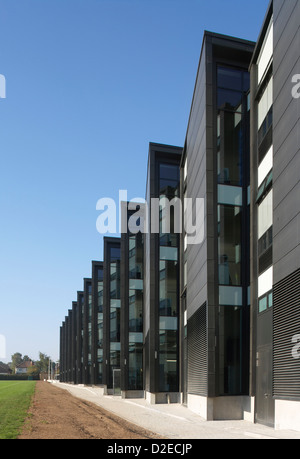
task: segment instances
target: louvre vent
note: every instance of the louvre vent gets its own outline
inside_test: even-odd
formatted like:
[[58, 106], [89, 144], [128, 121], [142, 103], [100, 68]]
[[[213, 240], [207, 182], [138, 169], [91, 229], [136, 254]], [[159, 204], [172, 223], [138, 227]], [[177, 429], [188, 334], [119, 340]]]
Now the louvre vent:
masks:
[[268, 131], [263, 140], [259, 146], [258, 153], [259, 159], [259, 163], [261, 163], [272, 144], [273, 140], [273, 131], [272, 126], [271, 126]]
[[263, 273], [268, 267], [272, 265], [272, 247], [271, 245], [259, 258], [259, 274]]
[[273, 291], [274, 310], [273, 313], [273, 365], [274, 372], [273, 383], [273, 395], [276, 397], [281, 397], [300, 398], [300, 300], [300, 269], [275, 285]]
[[188, 394], [207, 396], [207, 341], [206, 318], [206, 303], [204, 303], [194, 314], [188, 321], [187, 325], [188, 355]]

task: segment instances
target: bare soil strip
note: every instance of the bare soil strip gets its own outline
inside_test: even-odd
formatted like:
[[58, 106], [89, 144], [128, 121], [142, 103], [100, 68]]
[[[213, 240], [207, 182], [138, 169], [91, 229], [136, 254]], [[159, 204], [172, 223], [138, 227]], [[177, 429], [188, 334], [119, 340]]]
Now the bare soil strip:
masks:
[[107, 411], [96, 405], [73, 396], [68, 392], [51, 384], [46, 382], [38, 381], [32, 403], [22, 431], [18, 438], [21, 439], [146, 439], [161, 438], [158, 435], [139, 427]]

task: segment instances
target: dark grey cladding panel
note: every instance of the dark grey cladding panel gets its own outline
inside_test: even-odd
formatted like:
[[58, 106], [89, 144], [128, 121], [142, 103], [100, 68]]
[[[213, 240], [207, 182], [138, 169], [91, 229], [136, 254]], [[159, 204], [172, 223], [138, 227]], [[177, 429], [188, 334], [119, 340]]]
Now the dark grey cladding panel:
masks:
[[207, 346], [206, 310], [206, 303], [204, 303], [188, 321], [187, 325], [188, 333], [187, 332], [188, 340], [188, 394], [207, 396], [208, 392], [208, 369]]
[[299, 150], [300, 146], [299, 138], [300, 126], [300, 99], [292, 98], [292, 75], [300, 73], [300, 2], [296, 0], [287, 1], [274, 0], [274, 54], [273, 58], [274, 88], [274, 121], [273, 154], [274, 158], [273, 167], [273, 194], [274, 198], [273, 233], [274, 285], [300, 267], [300, 236], [299, 232], [300, 212], [300, 202], [299, 198], [300, 188], [300, 154]]
[[273, 298], [274, 302], [273, 327], [273, 361], [274, 365], [273, 372], [273, 395], [276, 397], [283, 397], [300, 398], [300, 364], [299, 366], [300, 346], [299, 322], [300, 316], [300, 268], [290, 275], [274, 285], [274, 289]]

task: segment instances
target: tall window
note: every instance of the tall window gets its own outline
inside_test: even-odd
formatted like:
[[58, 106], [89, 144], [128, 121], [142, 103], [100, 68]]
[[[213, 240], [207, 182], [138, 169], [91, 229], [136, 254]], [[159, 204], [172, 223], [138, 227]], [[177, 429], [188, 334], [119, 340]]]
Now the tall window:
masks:
[[[179, 261], [178, 257], [179, 235], [174, 232], [174, 224], [175, 210], [173, 206], [168, 209], [162, 206], [160, 213], [160, 222], [159, 273], [159, 377], [159, 391], [178, 391], [178, 287], [178, 273]], [[178, 164], [170, 164], [160, 163], [159, 173], [160, 197], [165, 197], [171, 200], [175, 197], [179, 196], [179, 178], [180, 170]], [[164, 220], [169, 216], [165, 213], [170, 210], [170, 233], [164, 233]]]
[[248, 286], [246, 284], [248, 270], [246, 253], [247, 241], [249, 241], [249, 232], [246, 221], [249, 210], [248, 202], [246, 198], [249, 181], [249, 110], [248, 95], [250, 83], [249, 73], [241, 69], [222, 66], [217, 66], [217, 117], [216, 121], [217, 133], [217, 165], [218, 199], [217, 213], [218, 225], [218, 270], [219, 284], [218, 335], [218, 389], [220, 395], [238, 395], [246, 391], [243, 378], [244, 370], [248, 364], [248, 355], [246, 346], [248, 333], [244, 323], [248, 316], [247, 305], [245, 301]]
[[103, 268], [98, 268], [97, 272], [98, 288], [98, 301], [97, 324], [97, 329], [98, 333], [97, 340], [97, 351], [98, 373], [98, 383], [102, 385], [103, 379]]
[[128, 386], [129, 390], [143, 390], [143, 375], [142, 371], [143, 365], [143, 240], [142, 233], [138, 233], [129, 237], [129, 291], [129, 334], [128, 338], [129, 342], [128, 375]]
[[120, 343], [120, 308], [121, 304], [120, 295], [120, 247], [111, 247], [110, 250], [110, 381], [113, 382], [113, 369], [120, 369], [120, 352], [121, 348]]

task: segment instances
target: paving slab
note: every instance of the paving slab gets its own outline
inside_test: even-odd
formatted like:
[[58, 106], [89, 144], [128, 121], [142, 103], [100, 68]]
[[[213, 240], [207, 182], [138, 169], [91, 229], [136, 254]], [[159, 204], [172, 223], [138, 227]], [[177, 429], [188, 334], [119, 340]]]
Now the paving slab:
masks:
[[103, 395], [103, 391], [100, 387], [67, 384], [58, 382], [53, 382], [57, 386], [70, 392], [72, 395], [93, 403], [135, 424], [167, 438], [172, 440], [187, 439], [281, 439], [300, 439], [300, 432], [289, 430], [276, 430], [272, 428], [242, 420], [226, 421], [207, 421], [184, 406], [176, 403], [151, 405], [144, 399], [139, 398], [135, 399], [125, 399], [120, 396], [107, 395]]

